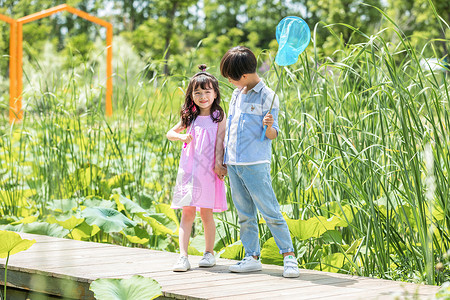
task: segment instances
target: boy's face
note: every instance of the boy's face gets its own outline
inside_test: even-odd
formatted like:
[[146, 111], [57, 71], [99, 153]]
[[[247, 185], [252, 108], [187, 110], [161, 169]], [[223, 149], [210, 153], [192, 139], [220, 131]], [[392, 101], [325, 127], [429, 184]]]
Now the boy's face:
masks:
[[228, 81], [239, 89], [241, 89], [247, 85], [245, 79], [245, 75], [244, 75], [238, 80], [233, 80], [235, 79], [228, 78]]

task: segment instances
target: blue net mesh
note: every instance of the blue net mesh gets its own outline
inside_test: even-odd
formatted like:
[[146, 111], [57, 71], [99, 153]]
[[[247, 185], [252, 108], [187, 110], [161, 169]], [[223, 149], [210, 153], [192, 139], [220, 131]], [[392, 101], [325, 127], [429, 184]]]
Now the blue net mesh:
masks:
[[276, 31], [276, 36], [279, 46], [275, 61], [280, 66], [285, 66], [293, 64], [298, 60], [298, 56], [303, 52], [308, 45], [311, 37], [310, 30], [306, 22], [301, 18], [293, 16], [289, 16], [281, 20], [277, 26]]

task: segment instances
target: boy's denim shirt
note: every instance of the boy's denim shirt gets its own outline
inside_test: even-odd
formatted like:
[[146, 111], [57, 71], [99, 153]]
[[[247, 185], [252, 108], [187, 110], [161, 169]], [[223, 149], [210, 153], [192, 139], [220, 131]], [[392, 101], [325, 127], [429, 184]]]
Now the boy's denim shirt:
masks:
[[[268, 113], [275, 93], [261, 81], [257, 85], [250, 90], [244, 95], [237, 89], [233, 92], [229, 107], [226, 130], [224, 164], [241, 165], [247, 165], [263, 163], [270, 163], [271, 157], [271, 140], [266, 137], [260, 142], [260, 138], [263, 131], [262, 119]], [[272, 127], [279, 132], [278, 121], [279, 103], [278, 96], [276, 96], [271, 114], [273, 115], [274, 121]]]

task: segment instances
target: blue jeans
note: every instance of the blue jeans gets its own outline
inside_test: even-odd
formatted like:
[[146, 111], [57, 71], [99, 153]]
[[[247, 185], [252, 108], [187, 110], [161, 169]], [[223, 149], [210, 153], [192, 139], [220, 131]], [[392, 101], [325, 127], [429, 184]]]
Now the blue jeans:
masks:
[[292, 242], [287, 224], [280, 210], [280, 207], [273, 190], [270, 175], [270, 164], [264, 163], [252, 165], [227, 165], [231, 189], [232, 199], [237, 210], [239, 219], [241, 240], [244, 247], [246, 256], [260, 256], [260, 248], [257, 215], [257, 209], [260, 211], [273, 236], [281, 254], [294, 251]]

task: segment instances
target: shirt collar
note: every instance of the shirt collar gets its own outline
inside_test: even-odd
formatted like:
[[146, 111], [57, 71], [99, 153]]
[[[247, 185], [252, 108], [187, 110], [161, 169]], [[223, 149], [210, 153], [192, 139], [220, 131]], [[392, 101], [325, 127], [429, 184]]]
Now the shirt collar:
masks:
[[261, 80], [249, 91], [253, 91], [252, 90], [257, 93], [259, 93], [265, 85], [263, 81]]

